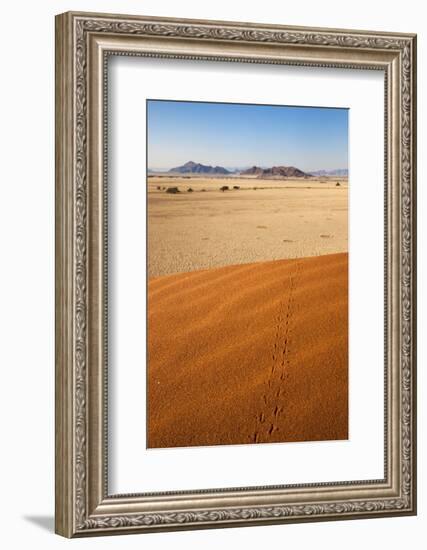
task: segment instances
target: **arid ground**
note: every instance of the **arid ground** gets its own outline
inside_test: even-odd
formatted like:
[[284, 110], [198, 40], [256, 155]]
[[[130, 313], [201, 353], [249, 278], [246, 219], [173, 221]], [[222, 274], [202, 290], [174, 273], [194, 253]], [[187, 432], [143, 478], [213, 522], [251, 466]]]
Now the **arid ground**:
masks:
[[[348, 196], [347, 181], [334, 179], [261, 180], [256, 178], [187, 178], [149, 177], [148, 182], [148, 268], [150, 277], [227, 265], [329, 254], [348, 251]], [[178, 187], [180, 194], [169, 194], [164, 191], [169, 187]], [[220, 191], [221, 186], [229, 186], [229, 191]]]
[[[346, 179], [263, 180], [255, 178], [149, 177], [148, 187], [148, 447], [165, 447], [348, 439], [348, 189]], [[179, 187], [180, 193], [166, 194], [167, 187]]]

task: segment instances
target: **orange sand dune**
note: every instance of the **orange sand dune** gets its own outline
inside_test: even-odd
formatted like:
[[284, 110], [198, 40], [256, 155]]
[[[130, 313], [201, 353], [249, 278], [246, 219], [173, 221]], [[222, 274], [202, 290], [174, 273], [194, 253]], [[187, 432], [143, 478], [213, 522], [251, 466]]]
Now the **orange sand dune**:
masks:
[[148, 288], [148, 447], [164, 447], [348, 439], [348, 253], [325, 256], [247, 264], [160, 277], [151, 279]]

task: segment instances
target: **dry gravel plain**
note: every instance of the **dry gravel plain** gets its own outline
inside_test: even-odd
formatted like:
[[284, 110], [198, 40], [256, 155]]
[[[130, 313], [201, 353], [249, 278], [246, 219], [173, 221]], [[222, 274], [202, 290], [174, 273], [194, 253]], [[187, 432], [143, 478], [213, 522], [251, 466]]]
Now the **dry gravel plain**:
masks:
[[[187, 178], [149, 177], [148, 182], [148, 273], [150, 277], [235, 264], [322, 255], [348, 251], [348, 187], [346, 179], [261, 180], [256, 178]], [[178, 187], [181, 192], [177, 194], [169, 194], [164, 191], [169, 187]], [[223, 186], [229, 186], [229, 190], [223, 192], [218, 189]]]

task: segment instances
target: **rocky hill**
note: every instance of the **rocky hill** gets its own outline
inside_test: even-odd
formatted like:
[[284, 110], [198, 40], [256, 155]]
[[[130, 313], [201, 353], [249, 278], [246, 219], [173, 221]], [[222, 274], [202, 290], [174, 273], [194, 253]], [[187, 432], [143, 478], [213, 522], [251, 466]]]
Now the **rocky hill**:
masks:
[[310, 175], [295, 167], [291, 166], [274, 166], [270, 168], [263, 168], [256, 166], [240, 172], [240, 175], [255, 175], [259, 177], [305, 177]]
[[183, 165], [169, 169], [169, 173], [194, 174], [229, 174], [232, 173], [223, 167], [219, 166], [215, 166], [205, 165], [191, 161], [189, 161]]
[[245, 170], [240, 171], [240, 175], [261, 175], [263, 172], [263, 168], [262, 168], [258, 166], [254, 166], [250, 168]]

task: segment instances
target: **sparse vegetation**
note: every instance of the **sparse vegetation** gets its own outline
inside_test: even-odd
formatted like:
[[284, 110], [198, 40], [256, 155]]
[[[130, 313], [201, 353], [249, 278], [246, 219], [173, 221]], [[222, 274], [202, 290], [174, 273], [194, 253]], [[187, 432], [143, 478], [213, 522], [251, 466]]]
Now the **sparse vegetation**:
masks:
[[193, 192], [193, 190], [191, 187], [187, 189], [187, 192]]
[[223, 186], [219, 189], [223, 192], [224, 192], [230, 189], [229, 188], [228, 186]]
[[336, 186], [341, 186], [340, 182], [338, 182], [337, 181]]
[[166, 189], [166, 193], [173, 194], [181, 193], [180, 192], [178, 187], [169, 187]]
[[157, 186], [157, 190], [161, 190], [161, 187], [159, 186]]
[[237, 185], [233, 186], [233, 189], [237, 190], [240, 189], [240, 186], [235, 186]]

